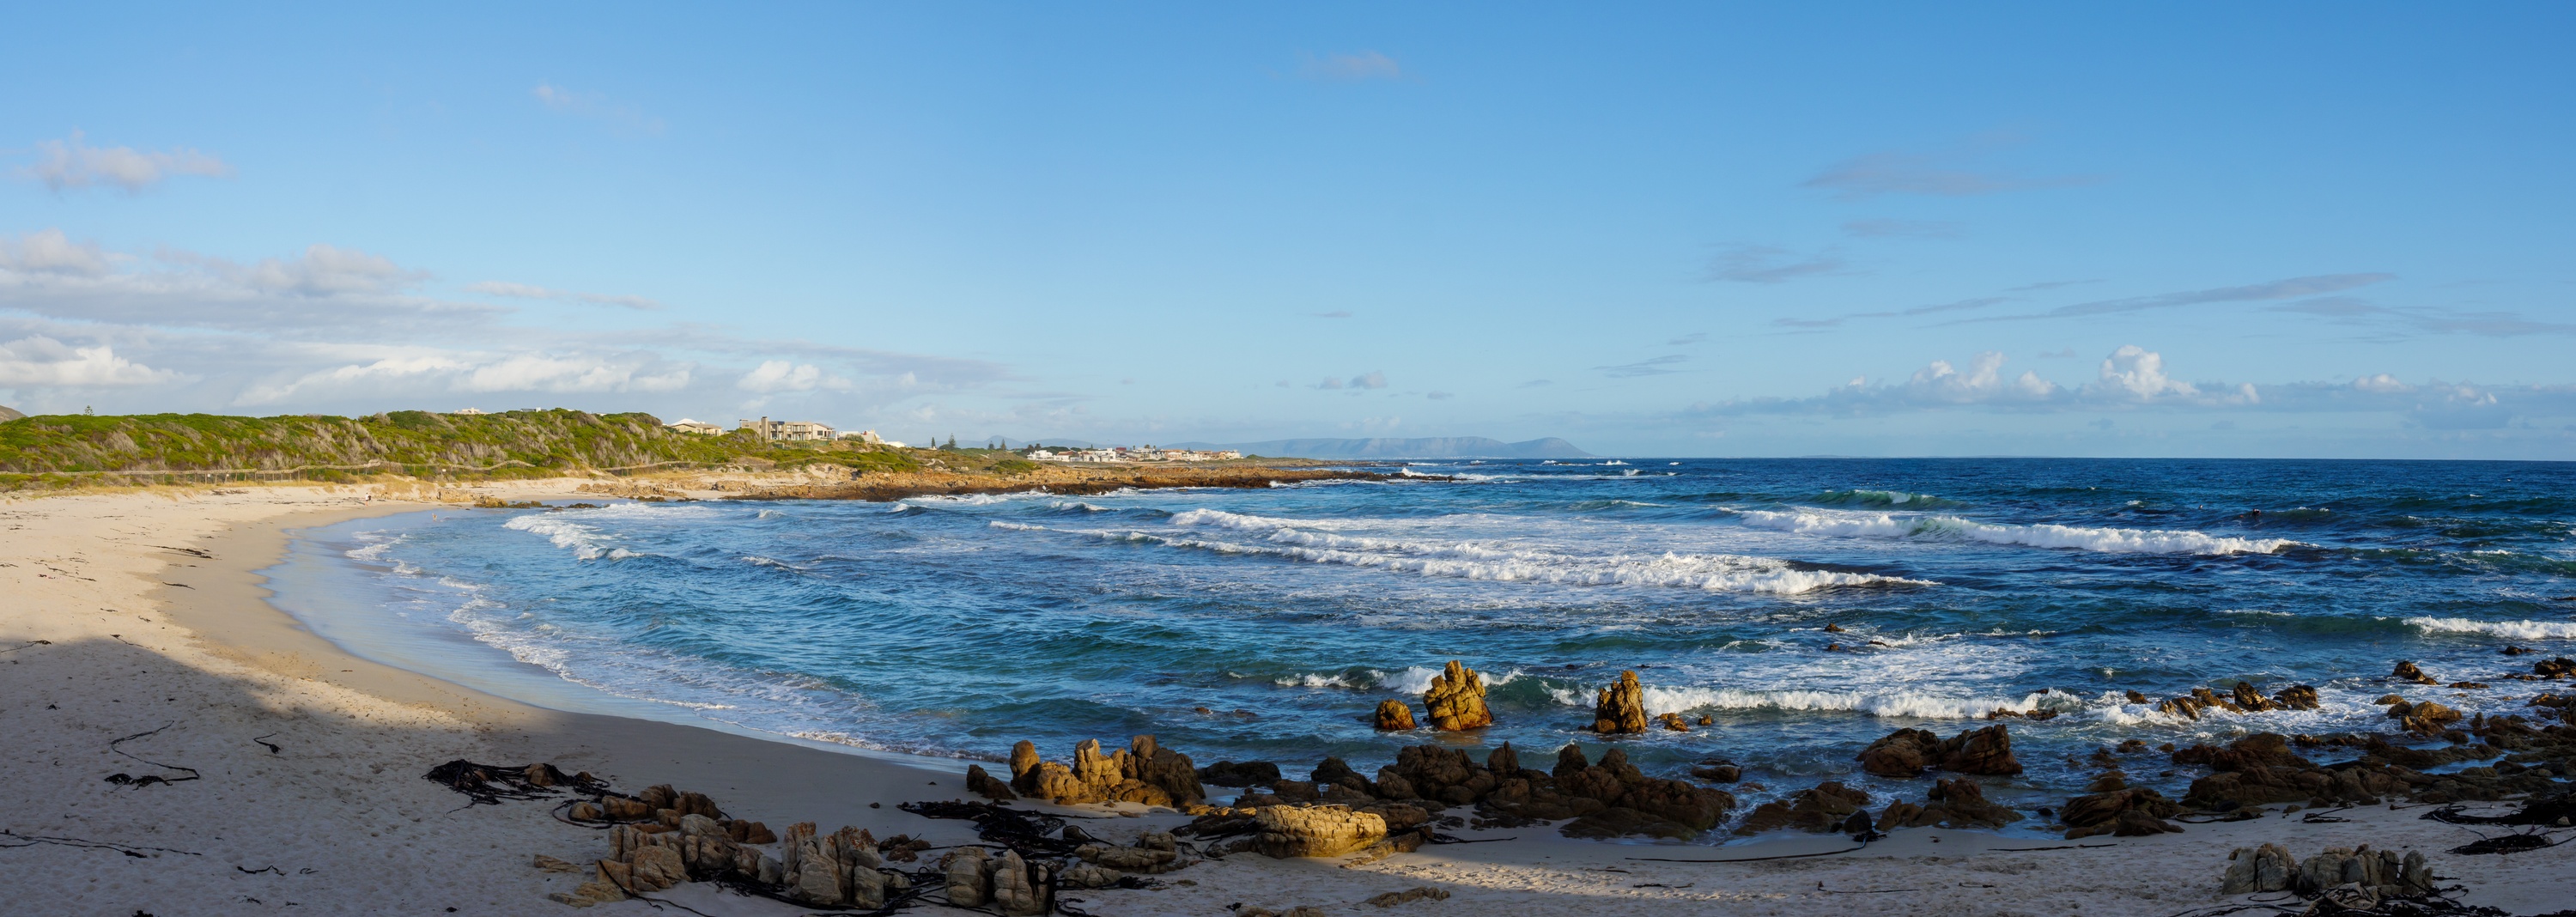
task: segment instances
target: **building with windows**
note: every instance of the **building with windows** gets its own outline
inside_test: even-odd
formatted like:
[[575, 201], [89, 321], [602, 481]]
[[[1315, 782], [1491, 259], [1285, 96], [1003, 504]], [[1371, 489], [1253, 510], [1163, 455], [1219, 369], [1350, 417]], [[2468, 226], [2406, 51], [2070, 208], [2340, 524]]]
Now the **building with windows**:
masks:
[[666, 424], [666, 428], [676, 432], [697, 435], [720, 435], [725, 431], [717, 425], [686, 419]]
[[753, 430], [762, 440], [799, 442], [830, 441], [837, 435], [832, 427], [818, 422], [798, 421], [775, 421], [764, 417], [757, 420], [745, 419], [738, 420], [739, 429]]

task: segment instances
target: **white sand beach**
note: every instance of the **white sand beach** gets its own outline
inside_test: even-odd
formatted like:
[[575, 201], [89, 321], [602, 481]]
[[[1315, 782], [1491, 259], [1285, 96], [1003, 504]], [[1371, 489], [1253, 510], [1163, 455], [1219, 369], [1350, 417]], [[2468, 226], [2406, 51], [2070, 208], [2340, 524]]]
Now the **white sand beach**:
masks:
[[[421, 775], [449, 759], [585, 770], [627, 791], [666, 783], [708, 794], [732, 814], [781, 827], [801, 820], [953, 843], [973, 841], [971, 824], [913, 817], [895, 803], [963, 797], [962, 762], [852, 753], [686, 725], [543, 709], [350, 656], [267, 604], [258, 571], [277, 562], [292, 528], [435, 506], [352, 487], [299, 486], [61, 496], [0, 501], [0, 787], [0, 913], [58, 915], [571, 913], [548, 897], [587, 879], [532, 867], [538, 854], [585, 865], [608, 854], [606, 833], [555, 820], [546, 801], [478, 805]], [[2179, 914], [2242, 900], [2217, 893], [2230, 850], [2272, 841], [2303, 857], [2331, 845], [2423, 850], [2460, 901], [2525, 914], [2567, 907], [2576, 881], [2576, 845], [2506, 857], [2443, 854], [2478, 834], [2418, 817], [2430, 807], [2409, 804], [2336, 812], [2341, 821], [2308, 824], [2299, 814], [2189, 827], [2183, 834], [2060, 842], [1920, 828], [1838, 855], [1732, 863], [1655, 861], [1740, 859], [1847, 850], [1853, 844], [1830, 834], [1723, 847], [1565, 840], [1546, 827], [1456, 833], [1489, 843], [1433, 846], [1363, 865], [1240, 854], [1159, 876], [1161, 889], [1067, 892], [1093, 915], [1227, 915], [1231, 906], [1376, 914], [1370, 896], [1427, 885], [1450, 896], [1393, 906], [1393, 914]], [[692, 883], [663, 896], [707, 914], [796, 914], [805, 910]], [[1185, 815], [1039, 807], [1085, 818], [1085, 830], [1113, 841], [1187, 822]], [[471, 492], [510, 500], [579, 498], [578, 480], [486, 487]], [[595, 907], [608, 914], [674, 913], [639, 900]]]

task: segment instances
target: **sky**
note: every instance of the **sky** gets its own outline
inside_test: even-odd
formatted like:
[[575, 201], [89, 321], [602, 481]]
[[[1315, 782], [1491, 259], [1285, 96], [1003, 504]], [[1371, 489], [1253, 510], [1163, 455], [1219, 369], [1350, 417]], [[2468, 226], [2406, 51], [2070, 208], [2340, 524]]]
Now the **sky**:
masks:
[[2576, 98], [2571, 4], [1692, 4], [440, 4], [433, 8], [52, 4], [14, 10], [0, 48], [0, 403], [31, 413], [316, 413], [562, 407], [706, 420], [811, 419], [918, 443], [932, 437], [1144, 443], [1378, 436], [1558, 437], [1612, 455], [2058, 455], [2576, 459]]

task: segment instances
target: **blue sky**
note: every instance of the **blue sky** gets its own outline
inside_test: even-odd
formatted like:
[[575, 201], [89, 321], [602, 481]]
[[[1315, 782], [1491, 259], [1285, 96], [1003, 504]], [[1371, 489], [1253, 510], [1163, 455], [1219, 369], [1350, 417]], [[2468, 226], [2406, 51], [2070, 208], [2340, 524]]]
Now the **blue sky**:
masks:
[[0, 45], [0, 402], [31, 411], [272, 413], [565, 406], [717, 420], [765, 414], [922, 437], [1228, 442], [1296, 436], [1563, 436], [1599, 453], [1672, 455], [1987, 454], [2568, 458], [2576, 455], [2576, 277], [2569, 5], [1675, 5], [1479, 5], [823, 5], [210, 9], [99, 4], [20, 9]]

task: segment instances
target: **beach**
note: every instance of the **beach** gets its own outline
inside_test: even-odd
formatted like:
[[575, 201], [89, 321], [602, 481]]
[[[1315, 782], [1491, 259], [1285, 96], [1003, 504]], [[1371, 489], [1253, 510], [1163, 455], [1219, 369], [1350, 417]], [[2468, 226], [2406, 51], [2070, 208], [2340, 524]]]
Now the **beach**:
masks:
[[[907, 815], [897, 803], [965, 797], [962, 760], [876, 754], [655, 720], [545, 709], [355, 657], [268, 604], [259, 572], [278, 563], [291, 532], [353, 519], [470, 504], [599, 499], [587, 480], [567, 479], [434, 492], [354, 486], [169, 489], [0, 502], [0, 559], [10, 598], [0, 606], [3, 778], [11, 789], [0, 863], [14, 912], [51, 914], [569, 913], [553, 899], [588, 877], [532, 867], [539, 854], [582, 865], [609, 855], [605, 833], [550, 817], [548, 801], [478, 805], [421, 775], [449, 760], [583, 770], [629, 793], [661, 783], [710, 795], [731, 815], [778, 827], [804, 821], [953, 844], [974, 840], [970, 823]], [[1371, 914], [1370, 896], [1424, 886], [1449, 896], [1395, 906], [1394, 911], [1552, 914], [1607, 907], [1618, 913], [1840, 914], [1844, 913], [2169, 914], [2226, 904], [2217, 887], [2231, 850], [2272, 841], [2303, 858], [2331, 845], [2424, 850], [2461, 901], [2525, 914], [2555, 909], [2576, 868], [2562, 848], [2512, 856], [2453, 856], [2441, 851], [2478, 838], [2471, 829], [2419, 818], [2430, 806], [2395, 804], [2339, 810], [2325, 823], [2288, 812], [2154, 836], [2054, 841], [1948, 829], [1906, 829], [1860, 849], [1840, 836], [1788, 835], [1758, 844], [1717, 847], [1571, 840], [1545, 827], [1451, 832], [1482, 843], [1428, 846], [1363, 865], [1239, 854], [1157, 876], [1162, 888], [1066, 891], [1091, 914], [1227, 914], [1229, 905]], [[1181, 813], [1020, 804], [1070, 817], [1110, 841], [1189, 823]], [[691, 883], [662, 896], [708, 914], [793, 914], [804, 910]], [[647, 913], [650, 903], [600, 904], [606, 913]], [[1737, 863], [1655, 862], [1796, 856]], [[1311, 761], [1280, 760], [1298, 774]]]

